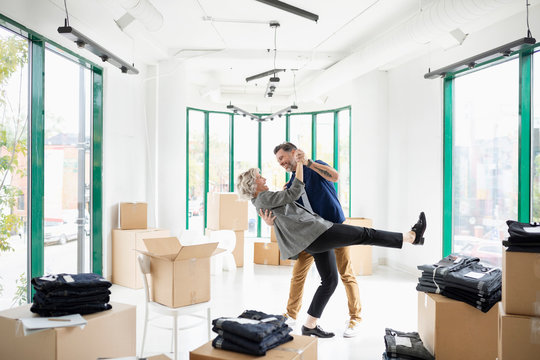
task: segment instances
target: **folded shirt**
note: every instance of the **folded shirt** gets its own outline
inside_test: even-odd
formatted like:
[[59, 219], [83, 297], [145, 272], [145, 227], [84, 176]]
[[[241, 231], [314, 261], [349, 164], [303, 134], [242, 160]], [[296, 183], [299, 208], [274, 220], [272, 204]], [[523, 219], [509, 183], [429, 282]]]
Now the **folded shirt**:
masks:
[[101, 276], [97, 274], [91, 273], [72, 274], [60, 273], [62, 274], [47, 275], [40, 277], [36, 277], [32, 278], [31, 283], [36, 291], [41, 291], [46, 293], [50, 291], [59, 290], [72, 289], [70, 290], [85, 288], [99, 288], [103, 287], [108, 288], [112, 286], [112, 283], [106, 280]]

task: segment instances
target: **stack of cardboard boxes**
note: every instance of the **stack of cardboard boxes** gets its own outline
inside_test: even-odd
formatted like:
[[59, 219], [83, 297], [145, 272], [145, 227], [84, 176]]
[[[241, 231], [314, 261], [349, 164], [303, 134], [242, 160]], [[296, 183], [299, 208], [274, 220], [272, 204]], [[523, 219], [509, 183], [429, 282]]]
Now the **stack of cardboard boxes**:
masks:
[[486, 313], [464, 302], [451, 299], [439, 294], [418, 292], [418, 332], [426, 348], [439, 360], [473, 359], [478, 360], [494, 360], [497, 355], [497, 328], [498, 304], [494, 306]]
[[503, 259], [502, 302], [500, 306], [498, 328], [498, 360], [519, 360], [540, 359], [540, 253], [528, 253], [503, 251]]
[[159, 229], [147, 229], [147, 204], [142, 202], [134, 203], [122, 202], [119, 206], [119, 228], [112, 231], [112, 283], [135, 289], [142, 289], [142, 277], [140, 273], [137, 261], [137, 251], [142, 251], [146, 250], [143, 239], [167, 237], [170, 235], [169, 230]]
[[244, 200], [239, 200], [237, 193], [223, 192], [216, 193], [207, 193], [207, 224], [206, 235], [209, 235], [211, 231], [222, 230], [234, 230], [236, 238], [236, 245], [233, 254], [237, 267], [242, 267], [244, 263], [244, 231], [248, 229], [248, 202]]
[[279, 265], [290, 266], [294, 264], [294, 260], [282, 260], [280, 257], [280, 253], [277, 241], [273, 227], [272, 226], [271, 231], [270, 242], [254, 242], [254, 263], [264, 265]]

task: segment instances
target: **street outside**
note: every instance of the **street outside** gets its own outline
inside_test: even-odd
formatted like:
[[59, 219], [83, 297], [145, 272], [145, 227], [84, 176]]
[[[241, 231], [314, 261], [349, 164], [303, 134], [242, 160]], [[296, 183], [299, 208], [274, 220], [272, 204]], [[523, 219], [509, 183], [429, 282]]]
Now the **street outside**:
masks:
[[[26, 237], [20, 238], [17, 234], [8, 240], [14, 251], [0, 252], [0, 289], [3, 289], [0, 293], [0, 310], [19, 305], [12, 300], [17, 290], [17, 281], [22, 274], [26, 274], [27, 268], [27, 250]], [[77, 273], [77, 241], [70, 241], [63, 245], [58, 244], [44, 247], [45, 257], [45, 274], [58, 273], [64, 272], [67, 273]]]

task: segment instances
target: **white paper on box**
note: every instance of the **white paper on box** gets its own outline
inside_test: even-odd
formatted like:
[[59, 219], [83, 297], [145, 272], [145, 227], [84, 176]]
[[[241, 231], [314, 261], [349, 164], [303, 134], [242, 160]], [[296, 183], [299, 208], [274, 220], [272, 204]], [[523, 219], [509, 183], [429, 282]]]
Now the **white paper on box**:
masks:
[[527, 227], [523, 228], [524, 231], [530, 233], [540, 233], [540, 226], [535, 226], [537, 227]]
[[472, 271], [465, 274], [463, 275], [466, 277], [477, 279], [479, 279], [483, 277], [487, 273], [481, 273]]
[[412, 344], [410, 338], [407, 337], [395, 336], [396, 346], [400, 346], [399, 345], [407, 347], [412, 347]]
[[82, 329], [88, 322], [79, 314], [68, 315], [55, 317], [37, 317], [23, 318], [19, 319], [23, 326], [24, 336], [40, 331], [52, 328], [69, 327], [81, 326]]

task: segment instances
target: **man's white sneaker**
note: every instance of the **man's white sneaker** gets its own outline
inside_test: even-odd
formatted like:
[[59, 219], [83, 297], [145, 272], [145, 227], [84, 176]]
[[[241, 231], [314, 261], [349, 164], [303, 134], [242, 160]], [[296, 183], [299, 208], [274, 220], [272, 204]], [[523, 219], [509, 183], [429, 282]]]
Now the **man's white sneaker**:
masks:
[[350, 319], [347, 327], [343, 335], [345, 337], [354, 337], [358, 335], [360, 331], [360, 320], [356, 320]]
[[283, 314], [283, 315], [286, 319], [285, 323], [289, 326], [292, 327], [294, 327], [296, 323], [296, 319], [295, 319], [291, 317], [286, 313]]

